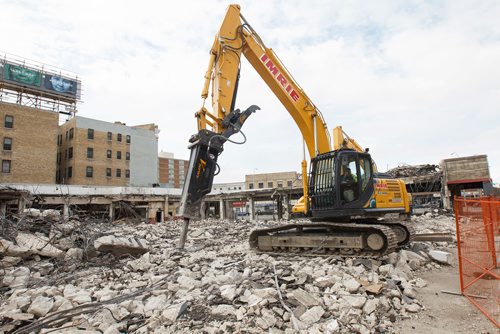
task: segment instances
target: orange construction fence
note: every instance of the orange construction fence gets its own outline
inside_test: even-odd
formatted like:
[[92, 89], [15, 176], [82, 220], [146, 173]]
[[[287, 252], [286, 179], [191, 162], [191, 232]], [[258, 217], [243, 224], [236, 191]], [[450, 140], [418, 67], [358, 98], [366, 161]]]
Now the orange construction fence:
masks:
[[461, 292], [493, 322], [500, 329], [500, 199], [493, 197], [485, 197], [480, 199], [455, 198], [454, 204], [458, 247], [459, 267]]

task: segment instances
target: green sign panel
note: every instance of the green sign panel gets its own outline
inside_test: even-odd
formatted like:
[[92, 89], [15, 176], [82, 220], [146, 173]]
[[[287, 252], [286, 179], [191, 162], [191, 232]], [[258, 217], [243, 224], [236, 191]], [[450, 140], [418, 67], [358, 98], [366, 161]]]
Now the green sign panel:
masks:
[[41, 87], [41, 73], [37, 71], [14, 65], [6, 63], [4, 66], [4, 80], [14, 82], [20, 84], [33, 86], [37, 87]]

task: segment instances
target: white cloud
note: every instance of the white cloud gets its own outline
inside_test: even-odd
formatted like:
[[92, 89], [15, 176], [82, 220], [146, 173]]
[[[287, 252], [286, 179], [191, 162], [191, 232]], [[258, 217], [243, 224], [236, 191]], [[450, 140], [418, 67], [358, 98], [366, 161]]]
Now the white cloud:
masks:
[[[262, 37], [265, 43], [275, 51], [315, 104], [320, 108], [330, 128], [339, 124], [363, 145], [368, 146], [381, 169], [403, 163], [435, 163], [455, 152], [460, 155], [488, 154], [492, 177], [500, 182], [500, 152], [497, 141], [500, 130], [500, 67], [497, 62], [500, 57], [500, 4], [494, 1], [383, 2], [349, 1], [326, 1], [241, 1], [242, 13]], [[228, 3], [220, 1], [161, 2], [157, 1], [96, 1], [74, 2], [53, 0], [42, 3], [0, 1], [2, 12], [1, 29], [0, 44], [3, 51], [50, 64], [81, 75], [84, 103], [79, 106], [79, 115], [111, 121], [120, 120], [130, 124], [155, 122], [161, 128], [159, 148], [174, 153], [181, 158], [188, 158], [187, 140], [196, 130], [194, 114], [201, 106], [200, 95], [210, 47]], [[299, 170], [302, 157], [302, 143], [298, 129], [279, 102], [248, 63], [244, 60], [237, 106], [243, 109], [254, 103], [263, 109], [250, 118], [244, 128], [249, 141], [243, 146], [227, 145], [219, 161], [223, 170], [216, 182], [243, 180], [244, 173], [290, 170]]]

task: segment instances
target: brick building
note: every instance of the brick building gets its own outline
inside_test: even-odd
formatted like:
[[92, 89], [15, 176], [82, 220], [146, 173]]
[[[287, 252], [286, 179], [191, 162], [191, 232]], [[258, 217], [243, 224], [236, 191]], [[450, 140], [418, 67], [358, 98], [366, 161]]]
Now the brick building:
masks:
[[245, 175], [245, 182], [247, 189], [279, 188], [289, 188], [302, 187], [302, 180], [301, 175], [296, 172], [278, 172], [276, 173], [265, 173]]
[[0, 102], [0, 137], [2, 141], [2, 170], [0, 176], [0, 183], [36, 183], [45, 184], [56, 183], [56, 160], [58, 125], [59, 113], [5, 102]]
[[57, 182], [63, 184], [126, 186], [152, 186], [158, 183], [157, 128], [154, 124], [127, 126], [123, 123], [118, 122], [112, 123], [77, 116], [72, 118], [60, 127], [57, 139]]
[[159, 167], [159, 180], [160, 186], [170, 188], [182, 188], [187, 174], [188, 165], [189, 161], [180, 159], [175, 159], [173, 153], [165, 152], [161, 151], [158, 155]]

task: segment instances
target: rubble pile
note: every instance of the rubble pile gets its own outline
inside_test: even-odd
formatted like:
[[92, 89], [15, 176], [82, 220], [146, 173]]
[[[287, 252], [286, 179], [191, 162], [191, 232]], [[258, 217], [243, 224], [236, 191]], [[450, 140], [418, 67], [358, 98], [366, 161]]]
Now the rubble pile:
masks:
[[[253, 229], [274, 226], [279, 222], [211, 221], [191, 222], [186, 248], [182, 251], [175, 248], [180, 232], [180, 223], [150, 224], [90, 224], [84, 229], [80, 221], [55, 219], [45, 234], [32, 228], [2, 234], [0, 240], [0, 290], [0, 332], [25, 333], [35, 332], [68, 333], [223, 333], [227, 332], [268, 333], [390, 333], [395, 322], [403, 318], [416, 316], [425, 306], [419, 301], [418, 290], [427, 284], [417, 276], [419, 272], [441, 266], [428, 255], [437, 245], [421, 242], [415, 243], [409, 248], [377, 259], [319, 255], [261, 254], [249, 250], [247, 239]], [[442, 218], [423, 216], [413, 223], [432, 226]]]
[[429, 164], [422, 165], [404, 165], [396, 167], [386, 172], [396, 178], [412, 177], [425, 176], [429, 176], [438, 178], [442, 176], [442, 171], [439, 165]]

